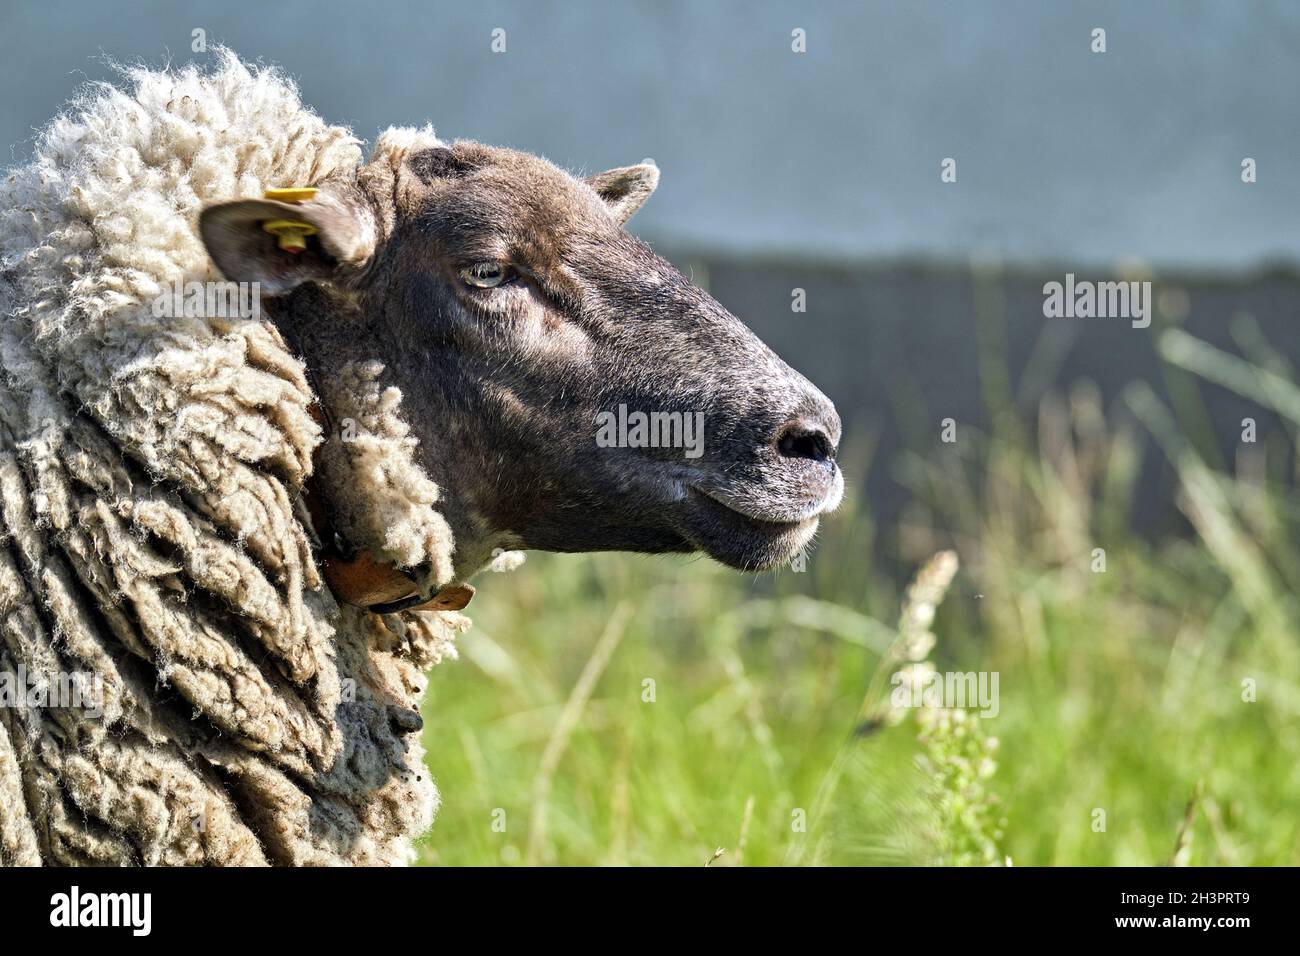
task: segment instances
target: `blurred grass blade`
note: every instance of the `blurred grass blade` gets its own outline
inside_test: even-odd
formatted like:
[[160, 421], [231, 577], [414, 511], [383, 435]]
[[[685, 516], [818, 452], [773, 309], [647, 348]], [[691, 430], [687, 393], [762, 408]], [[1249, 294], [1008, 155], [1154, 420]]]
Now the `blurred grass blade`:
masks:
[[1300, 424], [1300, 388], [1285, 378], [1267, 369], [1259, 367], [1219, 349], [1179, 329], [1170, 329], [1161, 335], [1158, 344], [1159, 353], [1169, 362], [1271, 409], [1294, 423]]
[[526, 858], [527, 865], [536, 865], [539, 861], [546, 837], [549, 798], [554, 775], [572, 734], [596, 685], [622, 639], [631, 610], [630, 602], [622, 602], [616, 607], [571, 692], [559, 716], [543, 754], [534, 784], [532, 813], [530, 821]]

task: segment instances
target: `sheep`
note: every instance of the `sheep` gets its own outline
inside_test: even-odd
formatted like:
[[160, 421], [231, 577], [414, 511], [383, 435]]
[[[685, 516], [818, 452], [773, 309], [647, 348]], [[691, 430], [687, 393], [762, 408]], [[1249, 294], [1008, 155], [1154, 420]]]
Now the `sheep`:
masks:
[[[413, 839], [430, 826], [440, 798], [425, 765], [420, 708], [429, 668], [454, 655], [474, 572], [518, 563], [518, 549], [702, 551], [736, 567], [772, 567], [802, 548], [843, 489], [833, 456], [840, 426], [829, 403], [728, 313], [621, 228], [658, 181], [653, 167], [630, 167], [580, 181], [534, 157], [467, 143], [444, 144], [428, 129], [383, 132], [364, 165], [360, 141], [307, 108], [286, 76], [220, 50], [211, 69], [128, 70], [128, 88], [94, 85], [39, 135], [33, 161], [6, 174], [0, 217], [0, 673], [0, 865], [393, 865], [414, 859]], [[485, 208], [533, 211], [553, 199], [545, 219], [484, 224], [524, 236], [517, 251], [581, 247], [591, 259], [567, 298], [653, 311], [663, 349], [641, 372], [601, 373], [601, 360], [625, 368], [625, 348], [647, 349], [610, 328], [608, 311], [530, 292], [504, 265], [470, 263], [446, 281], [412, 272], [431, 206], [471, 218]], [[704, 456], [597, 446], [592, 421], [618, 398], [702, 411], [720, 435]], [[398, 348], [385, 315], [437, 287], [440, 349], [409, 345], [409, 316]], [[245, 306], [267, 300], [268, 320], [182, 293], [227, 282], [256, 284]], [[483, 361], [472, 324], [498, 308], [508, 317]], [[465, 246], [485, 245], [461, 219], [449, 227]], [[350, 584], [362, 558], [383, 586]], [[670, 339], [710, 333], [691, 354]], [[545, 264], [532, 259], [527, 281], [543, 286]], [[528, 200], [511, 207], [504, 199], [518, 183]], [[289, 238], [266, 231], [271, 221], [291, 223]], [[304, 186], [301, 198], [266, 192]]]
[[[62, 672], [97, 674], [102, 686], [102, 720], [84, 719], [75, 709], [0, 707], [0, 864], [393, 864], [411, 858], [411, 837], [428, 827], [438, 802], [418, 736], [412, 733], [429, 666], [454, 653], [453, 635], [468, 622], [457, 613], [414, 613], [381, 618], [335, 602], [323, 584], [298, 512], [297, 496], [320, 434], [302, 367], [270, 326], [230, 318], [157, 320], [150, 305], [176, 279], [216, 277], [191, 223], [208, 198], [253, 193], [280, 182], [310, 182], [359, 164], [360, 144], [345, 128], [328, 125], [302, 106], [294, 86], [274, 70], [254, 71], [228, 53], [214, 72], [133, 70], [134, 93], [100, 86], [42, 133], [34, 162], [6, 176], [0, 231], [3, 386], [0, 390], [0, 510], [6, 547], [0, 550], [0, 670], [55, 684]], [[388, 483], [375, 468], [413, 472], [404, 436], [378, 388], [360, 381], [350, 415], [373, 428], [355, 484]]]

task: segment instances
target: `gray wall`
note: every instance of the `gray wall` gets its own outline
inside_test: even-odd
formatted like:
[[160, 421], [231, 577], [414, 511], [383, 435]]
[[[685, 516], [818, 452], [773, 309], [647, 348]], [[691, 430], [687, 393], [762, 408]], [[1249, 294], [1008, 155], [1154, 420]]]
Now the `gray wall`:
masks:
[[[0, 139], [12, 145], [26, 139], [84, 79], [109, 75], [101, 57], [188, 60], [195, 26], [244, 54], [280, 63], [300, 78], [307, 98], [329, 119], [348, 122], [366, 139], [386, 125], [433, 123], [443, 135], [524, 146], [571, 167], [593, 170], [653, 157], [665, 172], [662, 191], [636, 221], [638, 230], [680, 248], [858, 259], [915, 255], [963, 259], [976, 247], [1017, 261], [1062, 260], [1078, 267], [1137, 256], [1160, 265], [1236, 268], [1275, 258], [1300, 259], [1300, 5], [1292, 2], [960, 0], [836, 0], [805, 3], [420, 0], [416, 2], [126, 3], [43, 1], [6, 5], [0, 30]], [[941, 185], [937, 165], [946, 156], [958, 159], [958, 184]], [[1259, 161], [1259, 183], [1242, 185], [1238, 165], [1245, 155]], [[1108, 31], [1108, 53], [1091, 54], [1089, 31], [1099, 25]], [[790, 30], [807, 30], [808, 53], [790, 52]], [[492, 54], [488, 34], [506, 28], [508, 51]]]

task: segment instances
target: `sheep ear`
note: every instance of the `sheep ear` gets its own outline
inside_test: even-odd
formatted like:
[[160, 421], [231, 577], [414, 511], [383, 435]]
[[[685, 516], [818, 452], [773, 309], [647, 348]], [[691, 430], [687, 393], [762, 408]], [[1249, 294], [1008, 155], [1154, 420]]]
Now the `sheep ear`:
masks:
[[612, 169], [586, 178], [585, 182], [593, 188], [609, 208], [610, 212], [620, 224], [626, 223], [655, 190], [659, 179], [659, 169], [651, 163]]
[[[238, 282], [258, 282], [264, 295], [279, 295], [308, 280], [345, 281], [366, 267], [377, 247], [377, 230], [373, 214], [358, 201], [323, 190], [315, 198], [296, 204], [267, 200], [241, 200], [210, 205], [200, 213], [199, 231], [210, 257], [227, 279]], [[305, 222], [317, 231], [305, 238], [306, 248], [296, 252], [282, 247], [280, 238], [264, 230], [264, 224], [277, 220]]]

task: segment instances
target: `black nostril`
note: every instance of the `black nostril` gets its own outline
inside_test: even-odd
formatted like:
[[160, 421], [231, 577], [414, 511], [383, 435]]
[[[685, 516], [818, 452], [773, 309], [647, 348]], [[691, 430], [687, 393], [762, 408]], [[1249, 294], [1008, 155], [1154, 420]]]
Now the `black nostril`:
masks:
[[801, 458], [819, 462], [831, 461], [835, 459], [836, 448], [824, 431], [805, 422], [793, 422], [787, 426], [777, 441], [777, 449], [780, 455], [789, 458]]

